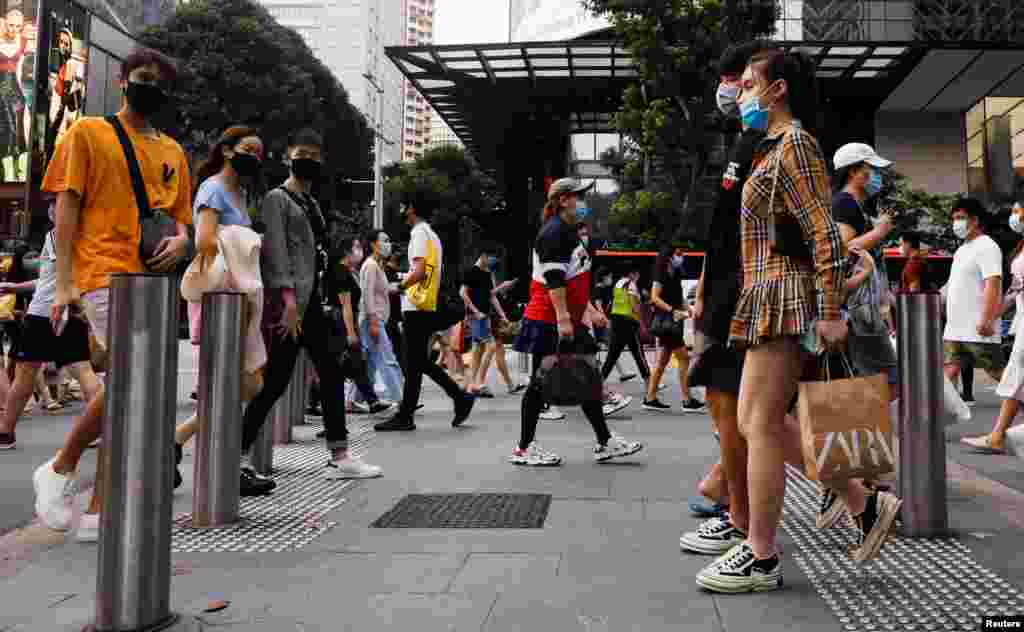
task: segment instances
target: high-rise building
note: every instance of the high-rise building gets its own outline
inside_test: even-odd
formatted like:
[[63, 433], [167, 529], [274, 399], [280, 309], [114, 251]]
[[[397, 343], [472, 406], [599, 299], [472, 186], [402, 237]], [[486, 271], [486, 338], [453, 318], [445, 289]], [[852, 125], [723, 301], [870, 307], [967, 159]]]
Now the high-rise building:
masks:
[[384, 47], [402, 43], [403, 16], [401, 0], [260, 0], [278, 22], [297, 31], [316, 55], [339, 80], [347, 92], [351, 103], [363, 113], [371, 127], [376, 129], [379, 115], [381, 120], [383, 164], [402, 160], [401, 144], [404, 92], [404, 80], [399, 70], [386, 58]]
[[427, 147], [431, 149], [438, 147], [453, 146], [462, 147], [463, 145], [456, 135], [436, 112], [433, 112], [431, 120], [430, 140]]
[[[404, 103], [402, 117], [401, 149], [402, 161], [414, 160], [421, 155], [430, 143], [431, 131], [432, 109], [424, 97], [417, 91], [412, 83], [406, 80], [403, 89]], [[431, 44], [434, 39], [434, 0], [403, 0], [403, 9], [402, 20], [403, 24], [402, 43], [408, 46]]]

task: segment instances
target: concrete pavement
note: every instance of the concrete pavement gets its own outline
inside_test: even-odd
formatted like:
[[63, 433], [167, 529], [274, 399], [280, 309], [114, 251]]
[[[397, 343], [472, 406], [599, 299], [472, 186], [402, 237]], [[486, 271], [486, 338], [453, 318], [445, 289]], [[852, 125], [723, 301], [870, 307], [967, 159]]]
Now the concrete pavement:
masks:
[[[567, 422], [541, 422], [538, 440], [566, 460], [560, 469], [520, 469], [505, 462], [519, 431], [518, 399], [499, 394], [496, 400], [481, 400], [466, 428], [450, 428], [450, 404], [429, 384], [415, 433], [358, 435], [368, 461], [384, 467], [384, 478], [352, 484], [323, 483], [316, 474], [327, 453], [312, 439], [316, 426], [298, 426], [295, 445], [278, 450], [282, 485], [271, 501], [247, 505], [243, 512], [254, 525], [278, 504], [277, 527], [303, 542], [302, 529], [316, 532], [306, 544], [274, 552], [279, 543], [265, 533], [249, 533], [250, 553], [176, 526], [171, 606], [184, 617], [177, 630], [483, 630], [578, 630], [589, 632], [632, 630], [758, 630], [977, 629], [981, 611], [988, 607], [1024, 613], [1018, 590], [1024, 585], [1024, 498], [1020, 460], [969, 455], [950, 442], [950, 520], [955, 538], [932, 542], [897, 539], [874, 565], [852, 570], [845, 560], [851, 529], [819, 534], [806, 526], [813, 518], [813, 486], [791, 476], [782, 540], [787, 589], [762, 595], [722, 597], [699, 591], [692, 578], [710, 559], [679, 553], [678, 535], [698, 522], [687, 515], [686, 502], [717, 451], [707, 416], [646, 413], [639, 408], [640, 384], [624, 389], [638, 398], [631, 409], [612, 422], [615, 430], [645, 443], [646, 450], [627, 462], [597, 466], [591, 460], [592, 432], [578, 411], [569, 411]], [[30, 525], [1, 537], [0, 555], [7, 558], [0, 572], [0, 631], [78, 631], [92, 621], [97, 548]], [[548, 493], [553, 498], [544, 528], [532, 530], [379, 529], [368, 526], [408, 493]], [[21, 450], [0, 454], [3, 524], [8, 528], [31, 521], [31, 469], [58, 448], [68, 417], [26, 419], [18, 434]], [[971, 424], [950, 428], [951, 437], [989, 427], [997, 403], [979, 379], [976, 390], [981, 400]], [[175, 496], [175, 513], [185, 515], [191, 508], [191, 454], [185, 454], [185, 483]], [[930, 593], [949, 585], [947, 618], [937, 623], [925, 616], [943, 610]], [[890, 612], [888, 621], [858, 615], [870, 610]], [[231, 602], [218, 613], [203, 612], [216, 601]], [[663, 401], [679, 402], [677, 387]], [[353, 427], [365, 426], [366, 418], [353, 417]]]

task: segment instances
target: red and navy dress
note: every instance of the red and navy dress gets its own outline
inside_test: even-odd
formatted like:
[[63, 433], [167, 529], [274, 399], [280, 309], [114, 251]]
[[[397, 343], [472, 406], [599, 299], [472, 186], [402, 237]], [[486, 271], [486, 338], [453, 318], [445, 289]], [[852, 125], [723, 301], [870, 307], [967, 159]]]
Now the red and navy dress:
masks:
[[575, 225], [567, 224], [557, 215], [544, 223], [534, 243], [533, 266], [529, 302], [524, 313], [523, 326], [514, 346], [515, 351], [543, 356], [556, 353], [558, 348], [557, 315], [549, 293], [550, 289], [565, 288], [567, 307], [575, 329], [573, 351], [577, 353], [596, 353], [596, 344], [581, 322], [590, 300], [592, 257], [578, 238]]

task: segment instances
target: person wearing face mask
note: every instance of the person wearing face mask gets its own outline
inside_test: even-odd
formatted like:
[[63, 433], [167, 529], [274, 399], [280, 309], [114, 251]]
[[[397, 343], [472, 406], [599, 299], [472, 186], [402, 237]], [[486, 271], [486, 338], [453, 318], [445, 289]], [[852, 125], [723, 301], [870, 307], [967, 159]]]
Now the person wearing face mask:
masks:
[[671, 315], [672, 319], [678, 324], [678, 334], [659, 338], [661, 349], [648, 381], [646, 395], [643, 405], [644, 409], [662, 412], [669, 412], [672, 408], [658, 399], [657, 394], [662, 377], [673, 356], [676, 358], [683, 400], [682, 407], [684, 412], [703, 412], [705, 406], [691, 396], [688, 381], [689, 355], [683, 339], [683, 322], [691, 313], [683, 292], [685, 249], [671, 244], [663, 248], [655, 262], [651, 298], [652, 309]]
[[[197, 188], [193, 202], [197, 255], [201, 268], [212, 262], [221, 250], [221, 231], [226, 227], [252, 227], [249, 209], [255, 198], [255, 190], [260, 185], [264, 146], [256, 128], [236, 124], [226, 129], [210, 151], [206, 162], [196, 171]], [[251, 401], [262, 385], [261, 372], [267, 356], [265, 344], [256, 326], [242, 326], [246, 336], [246, 359], [242, 382], [241, 402]], [[198, 415], [194, 414], [189, 420], [178, 425], [175, 432], [175, 489], [183, 480], [178, 468], [183, 458], [183, 447], [199, 429]], [[240, 496], [258, 496], [272, 491], [275, 485], [273, 481], [246, 470], [240, 473]], [[192, 345], [199, 345], [202, 302], [190, 301], [187, 307]], [[229, 265], [234, 273], [249, 275], [258, 284], [263, 284], [258, 266], [251, 270], [238, 269], [247, 258], [233, 258]], [[263, 305], [262, 291], [249, 292], [250, 309], [246, 318], [259, 319]], [[258, 235], [248, 232], [241, 239], [250, 243], [258, 240]]]
[[451, 424], [453, 428], [458, 428], [470, 417], [477, 398], [461, 388], [444, 369], [430, 361], [429, 352], [431, 336], [453, 323], [442, 313], [441, 290], [444, 271], [443, 246], [440, 239], [428, 222], [440, 205], [431, 193], [416, 191], [405, 195], [403, 215], [411, 230], [408, 252], [409, 272], [401, 277], [398, 288], [402, 293], [404, 352], [406, 359], [406, 370], [401, 407], [390, 419], [374, 426], [377, 431], [411, 431], [416, 429], [414, 414], [418, 407], [424, 374], [438, 385], [452, 401], [454, 414]]
[[[745, 350], [737, 409], [741, 449], [747, 453], [746, 487], [749, 517], [744, 540], [697, 574], [697, 584], [714, 592], [734, 593], [776, 590], [783, 585], [781, 560], [775, 544], [786, 488], [785, 463], [801, 463], [799, 427], [787, 421], [787, 412], [793, 407], [806, 356], [803, 340], [813, 333], [826, 349], [837, 349], [846, 336], [846, 325], [841, 316], [846, 277], [846, 252], [832, 214], [825, 179], [825, 161], [815, 137], [801, 123], [813, 124], [818, 112], [813, 61], [804, 54], [772, 49], [754, 54], [740, 78], [739, 108], [746, 127], [767, 131], [755, 150], [752, 169], [742, 190], [740, 219], [743, 283], [729, 329], [729, 345]], [[878, 554], [895, 519], [900, 500], [887, 493], [868, 494], [861, 485], [850, 483], [837, 486], [862, 535], [860, 545], [853, 558], [864, 562]], [[812, 261], [783, 252], [774, 238], [778, 216], [790, 217], [814, 255]]]
[[[542, 226], [534, 243], [532, 277], [529, 302], [525, 311], [521, 331], [514, 345], [515, 351], [532, 355], [533, 375], [522, 401], [520, 438], [508, 459], [512, 464], [537, 467], [561, 465], [561, 457], [540, 447], [535, 440], [538, 423], [544, 404], [543, 386], [537, 376], [542, 360], [563, 350], [589, 355], [596, 355], [597, 345], [583, 323], [586, 316], [595, 324], [604, 324], [604, 317], [590, 302], [592, 258], [580, 241], [576, 230], [577, 216], [577, 196], [591, 188], [572, 178], [562, 178], [551, 184], [542, 216]], [[593, 453], [594, 460], [599, 463], [636, 454], [644, 447], [639, 443], [628, 441], [610, 431], [604, 413], [602, 399], [598, 398], [580, 405], [593, 429], [597, 440]]]
[[1024, 205], [1018, 202], [1014, 204], [1009, 219], [1009, 226], [1018, 237], [1019, 241], [1010, 257], [1011, 286], [1004, 298], [1000, 310], [1000, 316], [1013, 306], [1017, 309], [1011, 328], [1014, 338], [1011, 354], [996, 391], [1003, 400], [998, 416], [990, 433], [979, 436], [962, 438], [960, 442], [975, 451], [987, 454], [1006, 454], [1006, 434], [1019, 412], [1024, 401], [1024, 334], [1020, 329], [1024, 320], [1024, 260]]
[[[709, 226], [708, 241], [693, 308], [695, 328], [703, 334], [703, 348], [690, 366], [689, 386], [705, 386], [707, 403], [721, 446], [721, 459], [698, 484], [696, 496], [688, 504], [694, 516], [710, 518], [695, 530], [683, 534], [679, 543], [684, 550], [706, 554], [721, 554], [742, 538], [748, 519], [745, 484], [747, 455], [738, 435], [737, 405], [745, 352], [728, 344], [730, 327], [742, 283], [742, 265], [740, 249], [740, 211], [742, 190], [751, 169], [755, 149], [765, 136], [765, 131], [742, 126], [727, 163], [711, 218], [705, 225]], [[717, 94], [718, 108], [723, 115], [738, 122], [740, 114], [736, 98], [739, 93], [740, 78], [751, 56], [769, 47], [766, 43], [756, 40], [732, 46], [724, 52], [719, 62], [720, 85]]]
[[[264, 387], [246, 408], [243, 421], [242, 452], [246, 455], [255, 441], [271, 409], [287, 388], [292, 378], [299, 350], [305, 349], [318, 375], [323, 399], [325, 438], [329, 459], [324, 474], [327, 479], [366, 478], [380, 476], [382, 470], [349, 453], [344, 403], [344, 373], [330, 345], [330, 323], [324, 311], [322, 295], [331, 288], [321, 287], [321, 278], [328, 278], [326, 249], [327, 227], [319, 205], [309, 191], [321, 176], [323, 164], [323, 140], [318, 132], [301, 128], [288, 140], [287, 153], [291, 174], [283, 185], [267, 193], [258, 211], [265, 228], [261, 253], [262, 272], [265, 289], [264, 330], [270, 356], [264, 371]], [[358, 338], [352, 322], [346, 322], [348, 343], [358, 347]]]
[[464, 272], [460, 294], [465, 305], [470, 341], [473, 346], [468, 390], [481, 397], [494, 398], [493, 394], [486, 384], [486, 372], [481, 370], [484, 351], [493, 351], [494, 341], [491, 324], [490, 314], [492, 309], [503, 324], [509, 322], [494, 292], [493, 272], [497, 269], [498, 260], [493, 247], [488, 245], [482, 248], [476, 262]]
[[[150, 195], [150, 207], [163, 209], [177, 222], [177, 233], [160, 241], [150, 261], [140, 260], [141, 231], [138, 206], [128, 172], [125, 155], [114, 126], [103, 117], [81, 118], [63, 137], [64, 152], [57, 151], [48, 166], [41, 189], [57, 195], [54, 236], [57, 283], [50, 314], [52, 325], [59, 327], [68, 310], [86, 314], [96, 340], [102, 345], [108, 338], [110, 276], [116, 273], [140, 273], [147, 269], [170, 273], [186, 255], [190, 242], [187, 226], [191, 224], [192, 190], [189, 164], [181, 145], [155, 128], [152, 120], [169, 101], [168, 88], [176, 80], [176, 67], [164, 54], [151, 49], [137, 49], [121, 62], [122, 109], [116, 115], [138, 160], [141, 174]], [[82, 416], [76, 420], [57, 456], [38, 468], [33, 477], [38, 515], [49, 528], [68, 530], [73, 515], [65, 500], [74, 486], [75, 472], [83, 451], [100, 436], [104, 407], [104, 397], [98, 394], [89, 402]], [[100, 487], [78, 525], [79, 537], [86, 540], [98, 539]]]
[[400, 402], [402, 395], [402, 374], [388, 333], [391, 316], [391, 295], [397, 293], [392, 291], [383, 267], [385, 261], [392, 254], [392, 243], [388, 234], [380, 229], [371, 229], [366, 236], [365, 241], [370, 249], [370, 254], [360, 268], [359, 285], [362, 291], [362, 299], [359, 311], [359, 326], [362, 345], [367, 354], [369, 378], [379, 373], [385, 388], [385, 398], [391, 402]]
[[984, 209], [978, 200], [964, 196], [956, 201], [953, 208], [953, 231], [957, 238], [965, 241], [955, 252], [948, 280], [942, 289], [946, 310], [946, 325], [943, 336], [944, 346], [945, 375], [954, 383], [962, 370], [972, 359], [975, 366], [984, 370], [994, 380], [999, 381], [1006, 363], [1001, 345], [1001, 335], [996, 326], [1002, 305], [1002, 253], [998, 244], [984, 232], [982, 220]]

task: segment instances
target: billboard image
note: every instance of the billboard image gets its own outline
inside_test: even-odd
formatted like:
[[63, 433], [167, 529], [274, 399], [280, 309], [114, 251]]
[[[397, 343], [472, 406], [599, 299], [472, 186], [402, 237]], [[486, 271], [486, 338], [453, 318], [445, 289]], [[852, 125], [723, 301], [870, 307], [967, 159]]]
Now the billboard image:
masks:
[[0, 182], [9, 183], [25, 182], [27, 178], [29, 134], [31, 115], [34, 62], [37, 34], [35, 5], [19, 0], [6, 0], [0, 3]]
[[79, 5], [61, 0], [49, 0], [43, 3], [43, 20], [41, 25], [46, 46], [40, 48], [40, 55], [46, 55], [46, 65], [38, 70], [37, 77], [42, 80], [36, 91], [39, 102], [35, 108], [35, 119], [33, 152], [40, 165], [39, 174], [44, 173], [55, 147], [72, 124], [82, 116], [86, 95], [86, 72], [88, 61], [88, 15]]

